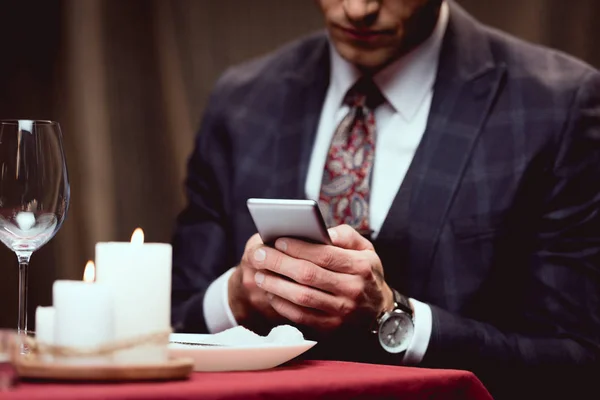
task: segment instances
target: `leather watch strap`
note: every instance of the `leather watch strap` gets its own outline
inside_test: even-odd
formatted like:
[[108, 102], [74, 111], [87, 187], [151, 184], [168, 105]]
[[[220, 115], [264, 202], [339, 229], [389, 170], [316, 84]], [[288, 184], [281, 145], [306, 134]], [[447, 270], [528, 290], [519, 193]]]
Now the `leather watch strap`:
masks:
[[408, 298], [405, 296], [401, 294], [396, 290], [392, 288], [393, 295], [396, 308], [397, 308], [410, 315], [412, 319], [414, 315], [414, 312], [412, 308]]
[[[412, 319], [414, 316], [414, 312], [407, 297], [401, 294], [396, 290], [392, 288], [393, 297], [394, 303], [394, 309], [398, 309], [408, 314]], [[377, 333], [379, 328], [379, 324], [383, 316], [387, 313], [391, 312], [393, 310], [383, 310], [376, 318], [371, 327], [372, 333]]]

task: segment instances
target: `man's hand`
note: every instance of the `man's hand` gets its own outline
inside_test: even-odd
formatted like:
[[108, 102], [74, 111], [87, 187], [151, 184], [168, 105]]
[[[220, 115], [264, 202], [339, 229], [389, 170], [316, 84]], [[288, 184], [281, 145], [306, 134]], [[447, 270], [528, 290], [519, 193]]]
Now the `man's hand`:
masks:
[[257, 286], [267, 292], [267, 298], [272, 308], [282, 316], [297, 324], [306, 326], [322, 331], [330, 331], [346, 323], [370, 325], [383, 309], [392, 309], [394, 296], [384, 280], [383, 266], [371, 243], [348, 225], [342, 225], [329, 230], [334, 246], [307, 243], [300, 240], [284, 238], [276, 240], [275, 249], [264, 246], [252, 247], [253, 255], [247, 258], [253, 269], [257, 270], [253, 277]]
[[283, 319], [272, 307], [267, 297], [267, 293], [256, 285], [254, 277], [257, 271], [252, 265], [252, 260], [257, 250], [264, 246], [258, 234], [255, 234], [247, 241], [243, 257], [241, 261], [230, 278], [228, 284], [228, 298], [230, 308], [238, 324], [247, 326], [260, 333], [268, 332], [271, 327], [281, 323]]

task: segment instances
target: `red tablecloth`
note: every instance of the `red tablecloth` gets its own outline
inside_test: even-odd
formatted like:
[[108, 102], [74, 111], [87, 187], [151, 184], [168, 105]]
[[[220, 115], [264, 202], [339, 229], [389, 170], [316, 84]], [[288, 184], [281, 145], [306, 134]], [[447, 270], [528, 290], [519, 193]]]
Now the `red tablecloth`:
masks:
[[336, 399], [366, 399], [389, 398], [416, 399], [491, 399], [490, 395], [479, 380], [469, 372], [450, 370], [437, 370], [331, 361], [304, 361], [264, 371], [216, 373], [193, 373], [190, 380], [167, 382], [105, 384], [70, 384], [21, 382], [13, 391], [0, 393], [0, 400], [25, 399], [29, 400], [42, 399], [46, 400], [93, 399], [204, 399], [257, 399], [274, 398], [297, 399], [317, 398]]

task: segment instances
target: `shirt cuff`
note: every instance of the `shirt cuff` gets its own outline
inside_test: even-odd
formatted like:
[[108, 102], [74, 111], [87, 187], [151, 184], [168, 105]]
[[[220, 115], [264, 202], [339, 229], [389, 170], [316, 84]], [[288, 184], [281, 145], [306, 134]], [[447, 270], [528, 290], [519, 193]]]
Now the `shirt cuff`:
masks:
[[238, 326], [234, 316], [229, 305], [228, 292], [228, 285], [229, 279], [236, 268], [231, 268], [226, 272], [210, 284], [203, 299], [203, 313], [209, 333], [216, 333]]
[[413, 320], [414, 326], [414, 332], [413, 337], [403, 359], [403, 364], [408, 365], [416, 365], [421, 362], [427, 350], [431, 335], [432, 329], [432, 312], [430, 307], [426, 304], [411, 298], [409, 300], [414, 310], [414, 316]]

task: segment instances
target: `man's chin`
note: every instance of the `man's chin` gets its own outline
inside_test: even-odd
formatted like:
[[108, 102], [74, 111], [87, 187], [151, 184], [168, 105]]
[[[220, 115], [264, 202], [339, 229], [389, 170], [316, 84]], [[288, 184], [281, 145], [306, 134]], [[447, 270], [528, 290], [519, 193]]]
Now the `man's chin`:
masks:
[[371, 50], [358, 48], [346, 45], [339, 45], [337, 48], [341, 56], [347, 61], [362, 70], [377, 71], [390, 63], [394, 59], [393, 55], [386, 51], [380, 50]]

